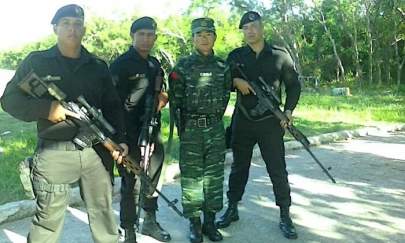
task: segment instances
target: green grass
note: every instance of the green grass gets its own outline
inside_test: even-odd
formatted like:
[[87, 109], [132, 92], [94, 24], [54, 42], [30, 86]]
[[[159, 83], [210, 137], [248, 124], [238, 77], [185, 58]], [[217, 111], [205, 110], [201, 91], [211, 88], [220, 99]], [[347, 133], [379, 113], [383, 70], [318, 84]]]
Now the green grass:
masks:
[[36, 144], [35, 123], [27, 123], [19, 121], [13, 118], [6, 113], [0, 110], [0, 134], [7, 132], [11, 132], [8, 134], [0, 137], [0, 146], [3, 150], [3, 152], [0, 156], [0, 164], [1, 168], [0, 173], [0, 204], [11, 201], [24, 198], [24, 194], [20, 182], [17, 167], [18, 167], [18, 163], [28, 156], [32, 155]]
[[[303, 93], [298, 106], [294, 114], [295, 118], [294, 123], [305, 135], [312, 136], [335, 131], [358, 128], [362, 126], [375, 124], [377, 122], [388, 122], [405, 123], [405, 92], [400, 93], [396, 93], [389, 90], [375, 90], [364, 93], [352, 91], [353, 96], [345, 97], [340, 97], [330, 96], [326, 94], [319, 94]], [[0, 174], [0, 204], [11, 201], [23, 199], [24, 195], [19, 180], [17, 169], [18, 162], [22, 160], [26, 157], [32, 155], [35, 146], [36, 136], [34, 123], [27, 123], [18, 121], [1, 110], [0, 111], [0, 134], [6, 131], [12, 132], [4, 136], [0, 136], [0, 146], [5, 151], [0, 156], [0, 163], [1, 167]], [[166, 154], [166, 163], [176, 163], [178, 160], [178, 153], [179, 149], [178, 138], [175, 130], [173, 145], [170, 153]], [[164, 109], [162, 115], [162, 134], [163, 140], [166, 144], [169, 133], [169, 114], [168, 109]], [[230, 123], [230, 114], [224, 117], [226, 126]], [[230, 105], [234, 105], [235, 101], [235, 95], [231, 95]], [[288, 134], [286, 140], [292, 139]]]
[[388, 91], [382, 91], [378, 93], [371, 92], [366, 95], [360, 93], [345, 97], [340, 96], [320, 95], [314, 94], [302, 96], [300, 103], [295, 113], [299, 117], [312, 121], [339, 122], [354, 124], [365, 125], [372, 124], [376, 122], [405, 122], [405, 94], [399, 94]]

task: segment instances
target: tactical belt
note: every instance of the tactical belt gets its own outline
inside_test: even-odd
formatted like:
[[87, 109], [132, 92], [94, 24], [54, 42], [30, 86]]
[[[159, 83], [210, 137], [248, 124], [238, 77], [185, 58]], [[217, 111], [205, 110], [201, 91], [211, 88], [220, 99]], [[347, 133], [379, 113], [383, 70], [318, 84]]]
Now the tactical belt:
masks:
[[187, 115], [185, 116], [186, 120], [186, 126], [191, 126], [199, 128], [206, 128], [213, 125], [217, 124], [221, 119], [214, 115], [206, 115], [194, 114], [192, 115]]
[[88, 148], [93, 146], [92, 145], [88, 145], [84, 147], [82, 146], [80, 146], [75, 143], [71, 141], [60, 141], [48, 140], [40, 139], [38, 143], [38, 148], [42, 149], [46, 149], [64, 151], [70, 151], [83, 150], [84, 148]]

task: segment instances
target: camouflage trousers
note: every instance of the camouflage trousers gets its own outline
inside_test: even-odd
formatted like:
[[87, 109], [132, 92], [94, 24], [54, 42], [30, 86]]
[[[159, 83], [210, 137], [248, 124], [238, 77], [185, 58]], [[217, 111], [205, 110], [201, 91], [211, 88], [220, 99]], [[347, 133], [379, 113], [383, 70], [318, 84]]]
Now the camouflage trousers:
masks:
[[224, 175], [225, 145], [225, 133], [222, 120], [219, 123], [205, 128], [199, 128], [191, 126], [186, 126], [180, 137], [180, 162], [179, 162], [181, 174], [182, 199], [183, 213], [187, 218], [194, 217], [199, 217], [202, 211], [209, 212], [217, 212], [221, 210], [223, 206], [223, 187]]

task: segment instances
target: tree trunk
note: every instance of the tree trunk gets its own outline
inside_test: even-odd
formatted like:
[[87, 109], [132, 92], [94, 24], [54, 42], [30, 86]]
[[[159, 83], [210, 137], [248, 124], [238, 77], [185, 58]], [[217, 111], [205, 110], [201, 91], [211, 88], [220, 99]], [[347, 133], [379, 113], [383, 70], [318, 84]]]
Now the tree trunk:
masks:
[[360, 63], [359, 53], [358, 46], [358, 38], [357, 40], [358, 35], [357, 26], [355, 22], [355, 15], [353, 10], [352, 15], [352, 19], [354, 27], [353, 32], [353, 39], [352, 41], [355, 52], [355, 58], [354, 56], [355, 62], [356, 72], [355, 77], [361, 79], [362, 77], [362, 69]]
[[377, 85], [379, 88], [382, 84], [382, 77], [381, 66], [382, 62], [380, 59], [377, 63], [379, 64], [376, 66], [377, 70]]
[[[300, 60], [298, 46], [293, 34], [292, 33], [291, 28], [289, 24], [289, 20], [287, 12], [288, 8], [288, 2], [287, 0], [283, 0], [283, 9], [282, 9], [284, 28], [287, 30], [283, 33], [285, 33], [285, 37], [281, 37], [285, 40], [282, 41], [286, 44], [285, 46], [289, 51], [294, 62], [298, 73], [300, 74], [302, 73], [302, 69], [300, 64]], [[278, 33], [280, 34], [279, 30]]]
[[368, 0], [365, 1], [366, 15], [365, 13], [367, 24], [367, 36], [369, 53], [368, 58], [369, 74], [369, 78], [368, 82], [370, 86], [373, 82], [373, 54], [374, 50], [373, 47], [372, 32], [370, 20], [370, 16], [369, 18], [370, 12], [371, 4]]
[[387, 50], [391, 49], [391, 47], [385, 43], [384, 46], [380, 47], [383, 49], [380, 51], [382, 56], [382, 61], [380, 65], [382, 66], [382, 71], [385, 71], [383, 72], [382, 73], [383, 80], [388, 86], [391, 82], [391, 66], [392, 52]]
[[336, 79], [339, 84], [340, 81], [340, 70], [338, 65], [336, 65]]
[[391, 65], [389, 61], [389, 59], [386, 59], [384, 62], [385, 66], [384, 64], [385, 68], [385, 74], [386, 82], [387, 84], [391, 84], [392, 80], [391, 73]]
[[[331, 43], [333, 48], [333, 52], [335, 57], [337, 66], [338, 66], [339, 70], [338, 76], [342, 77], [344, 81], [345, 71], [341, 61], [340, 57], [337, 51], [335, 40], [333, 39], [332, 35], [329, 30], [326, 24], [324, 16], [322, 9], [319, 9], [321, 17], [321, 18], [319, 21], [322, 25]], [[338, 79], [339, 81], [339, 78]]]
[[405, 56], [401, 58], [399, 51], [398, 43], [401, 38], [398, 34], [398, 23], [395, 19], [394, 22], [394, 29], [395, 27], [394, 34], [394, 45], [395, 55], [395, 59], [397, 66], [397, 83], [396, 81], [398, 88], [401, 83], [401, 79], [402, 69], [405, 62]]
[[[354, 51], [353, 50], [352, 58], [353, 62], [355, 65], [355, 75], [356, 79], [360, 79], [361, 77], [362, 72], [359, 57], [359, 53], [357, 39], [357, 26], [355, 20], [355, 10], [354, 10], [350, 12], [350, 17], [346, 16], [344, 9], [342, 8], [341, 1], [337, 0], [336, 3], [338, 6], [339, 12], [339, 16], [340, 14], [342, 24], [339, 25], [342, 32], [343, 33], [347, 32], [347, 33], [349, 37]], [[349, 22], [351, 21], [350, 26], [353, 26], [353, 34], [350, 30], [348, 31]], [[348, 23], [345, 26], [344, 23]]]
[[164, 60], [165, 60], [171, 70], [174, 67], [175, 63], [175, 62], [172, 56], [169, 51], [164, 50], [166, 49], [160, 48], [159, 50], [160, 54]]
[[397, 86], [399, 87], [401, 83], [401, 79], [402, 69], [405, 62], [405, 57], [403, 57], [402, 60], [403, 61], [398, 64], [397, 73]]
[[283, 46], [288, 49], [289, 53], [291, 54], [291, 58], [292, 58], [294, 62], [298, 73], [301, 74], [302, 69], [300, 64], [300, 60], [298, 52], [299, 52], [294, 41], [290, 40], [288, 34], [281, 34], [281, 31], [276, 28], [273, 25], [272, 29], [275, 34], [279, 37], [281, 41]]

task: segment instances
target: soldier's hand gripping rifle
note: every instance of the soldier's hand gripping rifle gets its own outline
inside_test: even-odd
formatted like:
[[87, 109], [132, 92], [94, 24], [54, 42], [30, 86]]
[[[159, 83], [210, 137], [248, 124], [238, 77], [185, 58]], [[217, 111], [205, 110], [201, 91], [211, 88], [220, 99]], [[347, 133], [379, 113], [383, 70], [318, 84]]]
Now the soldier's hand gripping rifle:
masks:
[[[71, 118], [79, 126], [85, 126], [92, 132], [91, 137], [102, 144], [109, 152], [117, 151], [122, 152], [124, 149], [110, 138], [104, 134], [103, 130], [107, 130], [109, 133], [114, 134], [115, 130], [102, 115], [97, 109], [88, 104], [88, 103], [83, 96], [79, 96], [77, 100], [80, 106], [77, 103], [65, 101], [66, 95], [53, 83], [46, 82], [39, 77], [32, 70], [19, 84], [20, 88], [28, 94], [35, 98], [39, 98], [48, 93], [57, 100], [58, 100], [63, 107], [77, 114], [80, 119]], [[146, 185], [153, 188], [167, 203], [169, 207], [173, 209], [179, 216], [184, 217], [180, 210], [176, 207], [177, 199], [171, 201], [161, 192], [156, 188], [152, 186], [151, 180], [140, 166], [131, 156], [127, 155], [122, 158], [122, 164], [129, 171], [139, 176]]]
[[274, 105], [274, 101], [279, 104], [281, 103], [277, 95], [273, 89], [265, 82], [263, 78], [259, 76], [258, 80], [259, 84], [250, 81], [245, 74], [239, 64], [233, 62], [233, 65], [254, 90], [258, 101], [257, 105], [251, 110], [251, 114], [255, 116], [264, 114], [265, 112], [270, 110], [280, 121], [284, 121], [287, 125], [287, 129], [294, 138], [302, 144], [305, 149], [311, 156], [333, 183], [336, 183], [335, 179], [331, 175], [328, 171], [323, 165], [316, 157], [310, 149], [310, 143], [306, 136], [290, 122], [289, 118], [282, 112], [278, 106]]

